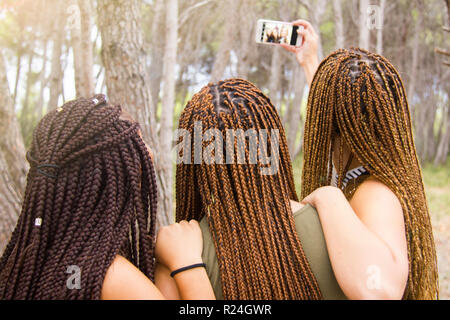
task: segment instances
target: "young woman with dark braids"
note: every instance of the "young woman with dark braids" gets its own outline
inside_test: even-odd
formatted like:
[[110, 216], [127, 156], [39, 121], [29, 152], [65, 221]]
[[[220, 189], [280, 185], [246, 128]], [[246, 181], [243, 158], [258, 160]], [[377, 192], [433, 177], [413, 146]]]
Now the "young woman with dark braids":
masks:
[[[161, 229], [155, 246], [155, 221], [157, 194], [155, 175], [149, 150], [140, 136], [139, 125], [123, 113], [120, 107], [107, 103], [104, 95], [97, 95], [91, 99], [76, 99], [49, 113], [41, 120], [34, 131], [31, 149], [26, 155], [30, 165], [22, 210], [16, 227], [0, 260], [0, 299], [163, 299], [164, 297], [152, 281], [154, 277], [155, 256], [173, 270], [201, 262], [202, 241], [199, 223], [182, 221], [178, 224]], [[205, 270], [201, 267], [181, 272], [174, 278], [184, 298], [214, 298]]]
[[334, 272], [341, 288], [349, 299], [438, 299], [438, 277], [435, 247], [419, 161], [417, 157], [413, 139], [409, 109], [403, 84], [398, 72], [386, 58], [361, 49], [338, 50], [332, 53], [318, 65], [317, 54], [317, 36], [310, 24], [302, 19], [294, 23], [305, 28], [298, 33], [304, 38], [301, 48], [284, 47], [296, 54], [297, 60], [305, 70], [310, 87], [304, 137], [304, 153], [302, 181], [302, 202], [310, 204], [317, 208]]
[[[222, 299], [346, 299], [336, 280], [332, 270], [319, 220], [313, 206], [299, 204], [295, 190], [292, 167], [283, 128], [275, 108], [264, 94], [250, 82], [242, 79], [230, 79], [209, 85], [194, 95], [181, 114], [178, 129], [188, 131], [191, 141], [184, 136], [179, 138], [179, 156], [187, 161], [177, 164], [176, 183], [176, 221], [194, 219], [199, 221], [203, 236], [204, 247], [202, 256], [216, 297]], [[164, 277], [162, 272], [154, 279], [166, 296], [177, 298], [178, 292], [168, 276]], [[245, 134], [253, 131], [258, 136], [257, 149], [252, 149], [251, 135], [239, 139], [239, 131]], [[219, 140], [212, 140], [208, 133], [214, 132], [225, 140], [211, 151], [210, 147]], [[203, 158], [196, 163], [198, 147], [205, 157], [211, 154], [216, 160], [211, 162]], [[277, 162], [266, 161], [264, 154]], [[267, 132], [267, 141], [260, 135]], [[223, 162], [217, 158], [221, 153]], [[202, 142], [196, 139], [200, 134]], [[241, 150], [242, 158], [237, 158]], [[271, 166], [273, 171], [266, 171]]]

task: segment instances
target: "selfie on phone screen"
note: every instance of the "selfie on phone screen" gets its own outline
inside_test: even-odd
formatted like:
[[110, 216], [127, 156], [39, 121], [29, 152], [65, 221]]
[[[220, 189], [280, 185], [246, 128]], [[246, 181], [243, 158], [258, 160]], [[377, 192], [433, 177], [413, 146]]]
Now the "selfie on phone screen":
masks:
[[289, 26], [280, 24], [270, 23], [266, 23], [265, 26], [262, 43], [263, 42], [272, 43], [276, 43], [280, 44], [282, 43], [289, 44], [290, 42], [290, 38], [292, 35], [292, 26]]

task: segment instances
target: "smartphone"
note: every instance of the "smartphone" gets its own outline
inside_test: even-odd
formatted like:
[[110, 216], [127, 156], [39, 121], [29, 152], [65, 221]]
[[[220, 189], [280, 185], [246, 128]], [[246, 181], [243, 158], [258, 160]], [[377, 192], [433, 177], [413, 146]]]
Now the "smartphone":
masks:
[[257, 43], [273, 45], [278, 45], [283, 43], [294, 46], [301, 46], [301, 36], [298, 36], [297, 31], [300, 26], [295, 26], [291, 23], [285, 22], [262, 19], [257, 20], [256, 35], [255, 39]]

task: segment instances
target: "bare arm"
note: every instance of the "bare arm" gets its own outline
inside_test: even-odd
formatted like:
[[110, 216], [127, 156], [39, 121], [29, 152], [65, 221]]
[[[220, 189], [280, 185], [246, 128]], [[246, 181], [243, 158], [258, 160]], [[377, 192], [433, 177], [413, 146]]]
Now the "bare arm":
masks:
[[402, 208], [399, 201], [392, 191], [380, 182], [371, 179], [364, 182], [355, 193], [352, 199], [349, 203], [339, 188], [329, 187], [319, 188], [301, 202], [313, 204], [317, 209], [324, 233], [331, 262], [337, 281], [348, 298], [353, 299], [401, 299], [406, 285], [408, 274], [408, 267], [407, 248]]
[[155, 284], [164, 296], [166, 299], [173, 300], [179, 300], [181, 299], [175, 279], [170, 276], [170, 270], [165, 266], [160, 263], [157, 263], [155, 274]]
[[[156, 249], [156, 256], [159, 264], [161, 264], [157, 270], [158, 272], [156, 280], [158, 284], [171, 298], [175, 299], [177, 295], [174, 289], [174, 280], [181, 299], [199, 299], [203, 300], [216, 299], [205, 268], [200, 267], [184, 271], [178, 273], [172, 278], [169, 273], [180, 268], [198, 263], [202, 263], [203, 240], [201, 230], [197, 221], [191, 220], [190, 222], [182, 221], [167, 227], [162, 227], [158, 234]], [[174, 245], [173, 240], [178, 237], [182, 237], [183, 241], [177, 241]]]
[[124, 257], [117, 255], [107, 272], [104, 280], [101, 295], [101, 300], [157, 300], [164, 299], [164, 297], [158, 289], [143, 273]]
[[[155, 278], [159, 288], [136, 267], [124, 257], [117, 255], [108, 269], [102, 286], [101, 299], [106, 300], [133, 300], [156, 299], [215, 299], [214, 294], [208, 277], [204, 268], [198, 268], [181, 272], [171, 279], [169, 270], [161, 265], [157, 266]], [[162, 228], [158, 234], [158, 239], [156, 247], [156, 257], [175, 270], [182, 267], [201, 262], [202, 242], [201, 231], [196, 221], [189, 222], [183, 221], [176, 224]]]
[[155, 283], [166, 299], [175, 300], [189, 300], [193, 299], [204, 300], [214, 300], [215, 296], [211, 286], [205, 268], [197, 268], [185, 271], [177, 274], [172, 278], [170, 275], [170, 270], [166, 267], [158, 263], [155, 274]]

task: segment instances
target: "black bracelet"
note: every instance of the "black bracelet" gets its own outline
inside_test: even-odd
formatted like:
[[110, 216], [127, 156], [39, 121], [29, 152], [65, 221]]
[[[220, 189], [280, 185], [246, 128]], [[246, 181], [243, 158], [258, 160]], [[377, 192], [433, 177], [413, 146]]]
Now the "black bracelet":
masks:
[[176, 270], [172, 272], [171, 272], [170, 276], [173, 277], [177, 274], [184, 271], [199, 267], [203, 267], [206, 268], [206, 267], [205, 263], [197, 263], [199, 264], [195, 264], [183, 267]]

